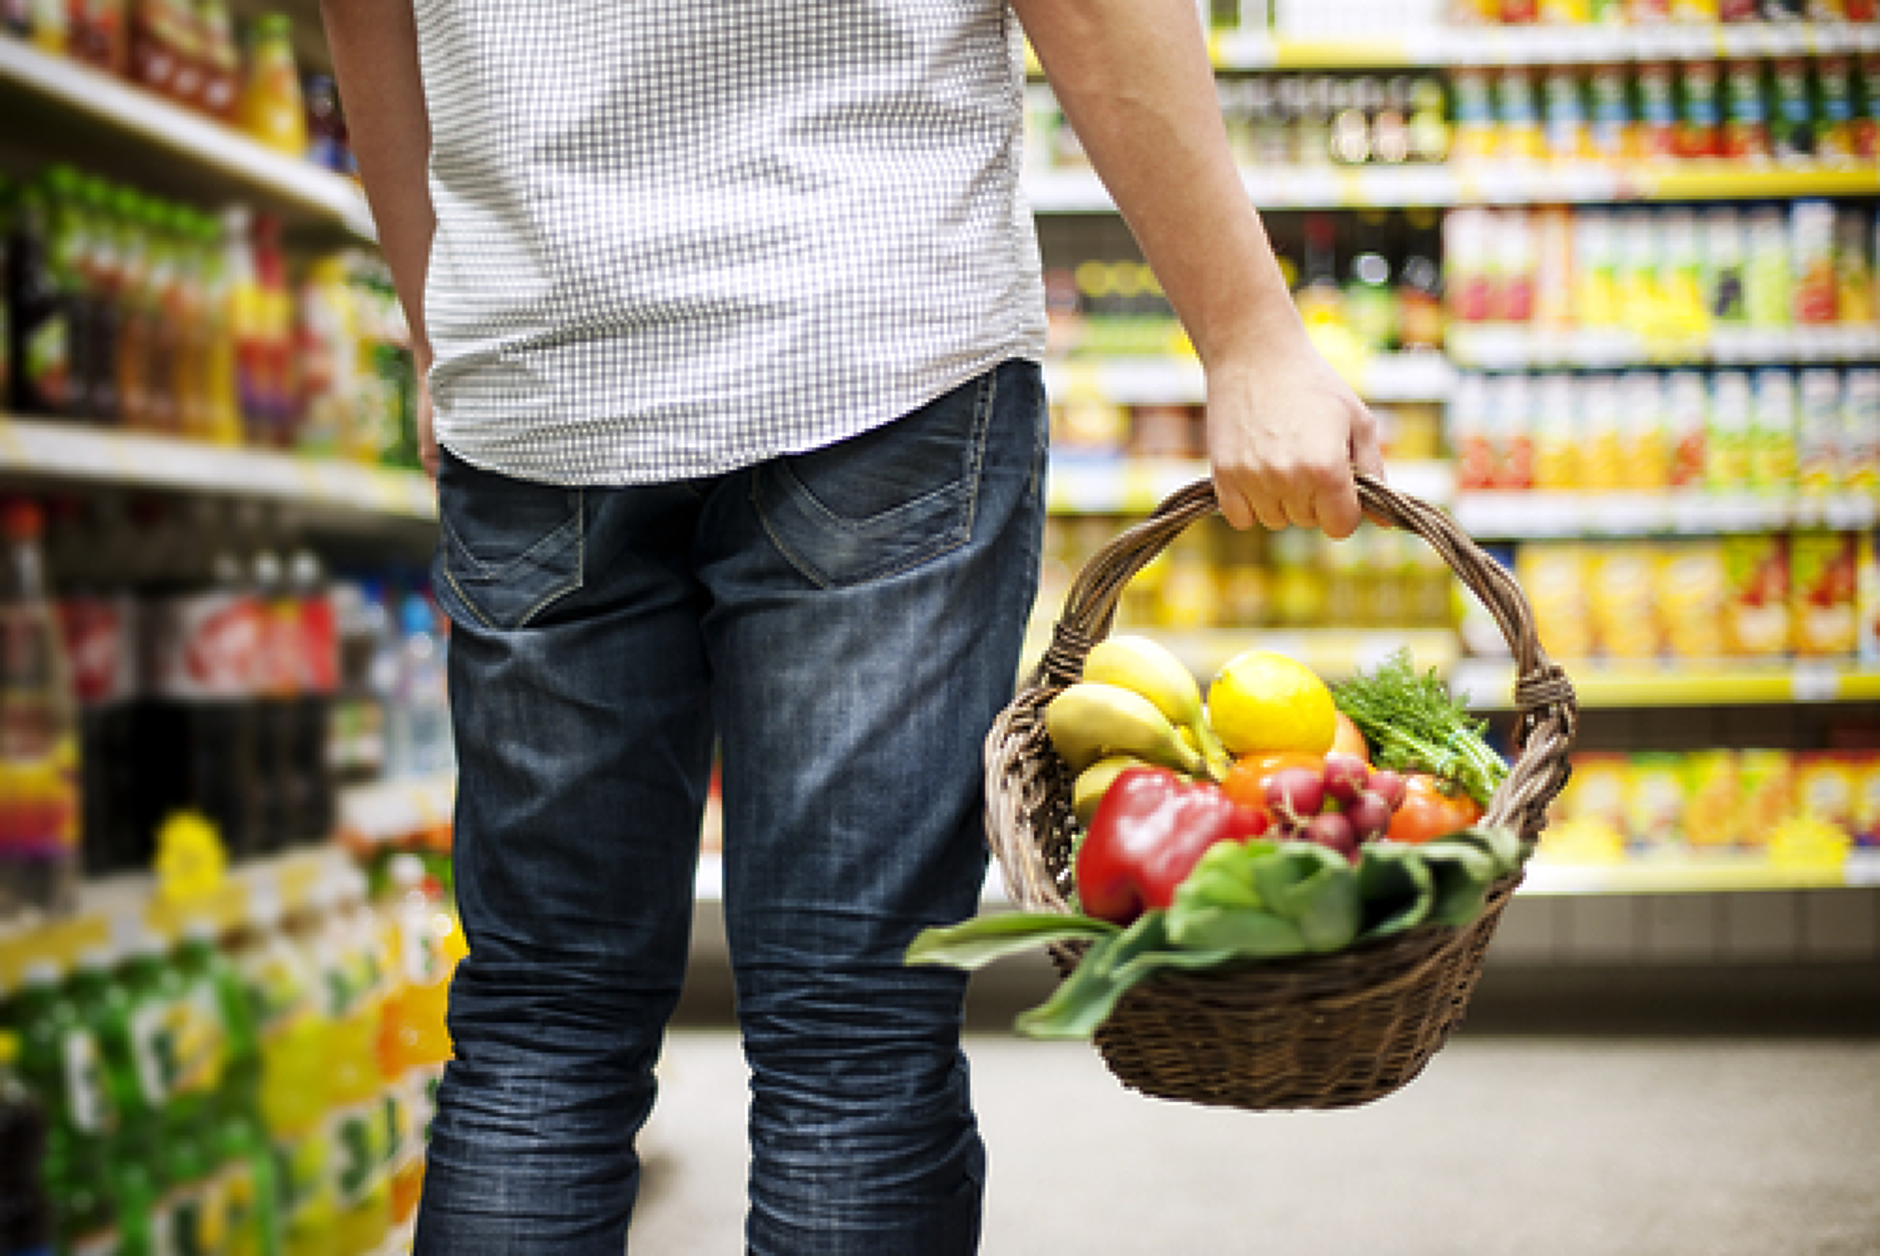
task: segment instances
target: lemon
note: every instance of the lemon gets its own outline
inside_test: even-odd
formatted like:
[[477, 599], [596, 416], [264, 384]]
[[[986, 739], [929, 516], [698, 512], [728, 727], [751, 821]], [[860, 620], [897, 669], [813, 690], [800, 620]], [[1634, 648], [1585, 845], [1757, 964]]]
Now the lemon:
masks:
[[1294, 659], [1271, 651], [1251, 650], [1234, 657], [1223, 666], [1209, 687], [1208, 711], [1213, 732], [1233, 755], [1294, 751], [1321, 756], [1332, 748], [1337, 729], [1337, 712], [1329, 689], [1317, 675]]

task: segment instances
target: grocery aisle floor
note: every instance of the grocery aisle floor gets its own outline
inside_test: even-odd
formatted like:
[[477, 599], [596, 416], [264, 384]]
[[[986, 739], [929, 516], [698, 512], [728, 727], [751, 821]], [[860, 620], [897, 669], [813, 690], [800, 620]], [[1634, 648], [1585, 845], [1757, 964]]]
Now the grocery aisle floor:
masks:
[[[1880, 1253], [1880, 1040], [1460, 1037], [1405, 1091], [1364, 1109], [1335, 1113], [1253, 1115], [1145, 1100], [1117, 1086], [1090, 1048], [979, 1032], [969, 1039], [978, 1104], [991, 1155], [985, 1256], [1160, 1256], [1256, 1253], [1273, 1256], [1866, 1256]], [[629, 1248], [638, 1256], [734, 1256], [741, 1251], [746, 1080], [734, 1032], [697, 1026], [673, 1032], [663, 1072], [663, 1102], [648, 1132], [646, 1189]]]

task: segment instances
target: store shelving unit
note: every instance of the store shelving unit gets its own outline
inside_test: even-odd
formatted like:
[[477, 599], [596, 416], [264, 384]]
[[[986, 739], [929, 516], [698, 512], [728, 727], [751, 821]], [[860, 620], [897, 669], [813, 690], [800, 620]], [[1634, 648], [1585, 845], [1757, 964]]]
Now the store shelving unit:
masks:
[[1699, 535], [1770, 532], [1796, 528], [1826, 528], [1839, 531], [1867, 530], [1880, 521], [1880, 504], [1864, 495], [1766, 496], [1743, 494], [1708, 494], [1700, 491], [1641, 493], [1571, 493], [1500, 491], [1472, 491], [1456, 495], [1453, 509], [1459, 524], [1478, 540], [1504, 540]]
[[[0, 37], [0, 104], [9, 120], [7, 145], [33, 143], [69, 159], [82, 152], [101, 168], [167, 193], [217, 199], [241, 198], [269, 205], [301, 231], [368, 242], [377, 237], [362, 191], [355, 182], [263, 146], [238, 131], [176, 105], [123, 80], [71, 61], [51, 56], [19, 40]], [[15, 118], [34, 126], [14, 126]]]
[[[1559, 660], [1572, 679], [1582, 708], [1694, 707], [1880, 701], [1880, 665], [1828, 660], [1773, 663], [1765, 666], [1734, 663], [1655, 665], [1623, 662]], [[1512, 666], [1504, 661], [1470, 659], [1457, 663], [1450, 673], [1451, 687], [1469, 695], [1473, 706], [1484, 711], [1511, 710]]]

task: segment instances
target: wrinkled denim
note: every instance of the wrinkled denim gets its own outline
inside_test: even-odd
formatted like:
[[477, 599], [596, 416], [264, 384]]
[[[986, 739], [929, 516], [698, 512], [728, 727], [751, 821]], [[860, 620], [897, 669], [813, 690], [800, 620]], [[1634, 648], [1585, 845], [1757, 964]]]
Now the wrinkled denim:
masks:
[[442, 525], [433, 583], [453, 624], [449, 663], [459, 775], [455, 876], [470, 952], [453, 981], [449, 1016], [456, 1052], [441, 1085], [416, 1246], [426, 1256], [621, 1253], [640, 1177], [633, 1141], [655, 1102], [654, 1065], [686, 971], [699, 830], [715, 746], [723, 758], [725, 917], [745, 1051], [751, 1072], [748, 1250], [759, 1255], [964, 1254], [978, 1245], [984, 1165], [959, 1038], [965, 977], [949, 969], [904, 966], [903, 950], [919, 930], [972, 915], [987, 867], [980, 797], [982, 738], [1014, 688], [1025, 619], [1035, 596], [1044, 510], [1046, 410], [1037, 365], [1014, 360], [884, 428], [824, 449], [700, 481], [632, 488], [566, 488], [507, 479], [446, 455], [439, 481]]

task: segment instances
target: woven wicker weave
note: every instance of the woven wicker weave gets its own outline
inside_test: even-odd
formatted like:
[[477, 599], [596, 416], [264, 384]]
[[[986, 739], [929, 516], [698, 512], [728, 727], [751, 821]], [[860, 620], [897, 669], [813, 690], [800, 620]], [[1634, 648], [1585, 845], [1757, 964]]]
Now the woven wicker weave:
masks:
[[[1467, 927], [1427, 926], [1337, 953], [1201, 973], [1164, 972], [1129, 992], [1097, 1033], [1095, 1043], [1110, 1070], [1126, 1086], [1160, 1098], [1256, 1110], [1344, 1108], [1386, 1096], [1416, 1077], [1464, 1015], [1500, 914], [1522, 877], [1517, 873], [1492, 886], [1484, 913]], [[1092, 558], [1073, 586], [1046, 657], [994, 725], [986, 744], [988, 833], [1011, 900], [1029, 911], [1068, 911], [1074, 833], [1070, 775], [1045, 734], [1044, 708], [1079, 677], [1090, 648], [1109, 634], [1122, 591], [1132, 577], [1191, 524], [1217, 510], [1212, 484], [1204, 479], [1182, 490]], [[1357, 485], [1366, 514], [1427, 540], [1496, 618], [1515, 655], [1518, 754], [1484, 819], [1537, 838], [1549, 804], [1565, 782], [1578, 712], [1572, 686], [1539, 643], [1530, 607], [1515, 580], [1438, 510], [1361, 474]], [[1083, 948], [1068, 944], [1051, 952], [1062, 973], [1073, 970]]]

